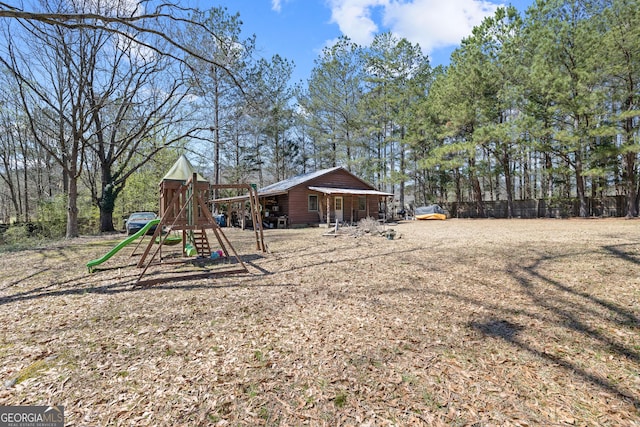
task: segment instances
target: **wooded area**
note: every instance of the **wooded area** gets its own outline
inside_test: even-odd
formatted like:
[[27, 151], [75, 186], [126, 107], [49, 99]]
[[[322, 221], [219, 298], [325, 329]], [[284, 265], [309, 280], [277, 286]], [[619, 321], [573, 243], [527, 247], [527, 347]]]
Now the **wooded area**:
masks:
[[433, 67], [418, 45], [384, 32], [368, 46], [360, 46], [344, 37], [322, 52], [306, 82], [290, 82], [294, 64], [284, 57], [259, 58], [254, 37], [243, 37], [241, 16], [225, 9], [195, 10], [168, 3], [118, 1], [100, 4], [78, 0], [21, 4], [22, 9], [1, 3], [0, 74], [2, 89], [0, 96], [0, 221], [63, 222], [66, 237], [79, 236], [79, 224], [92, 232], [118, 229], [120, 215], [157, 204], [158, 177], [185, 151], [213, 182], [251, 182], [263, 186], [296, 174], [339, 165], [383, 190], [397, 194], [397, 208], [433, 202], [446, 206], [471, 202], [475, 217], [487, 217], [486, 202], [506, 203], [506, 217], [513, 217], [516, 200], [541, 200], [550, 207], [578, 201], [578, 216], [591, 216], [587, 200], [624, 195], [626, 216], [638, 216], [638, 180], [640, 49], [640, 8], [636, 0], [570, 1], [538, 1], [523, 15], [513, 7], [501, 8], [473, 31], [453, 54], [448, 67]]

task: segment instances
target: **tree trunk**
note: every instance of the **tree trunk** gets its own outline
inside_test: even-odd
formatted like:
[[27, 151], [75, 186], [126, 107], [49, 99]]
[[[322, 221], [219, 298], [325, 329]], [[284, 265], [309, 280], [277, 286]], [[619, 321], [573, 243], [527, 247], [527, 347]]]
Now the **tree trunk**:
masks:
[[[405, 149], [405, 143], [400, 141], [399, 145], [400, 155], [399, 169], [400, 174], [399, 191], [399, 199], [400, 209], [404, 211], [405, 201], [405, 178], [404, 178], [406, 166]], [[404, 141], [405, 137], [405, 130], [403, 126], [401, 130], [401, 141]]]
[[550, 205], [552, 198], [554, 189], [553, 188], [552, 167], [553, 167], [551, 154], [545, 152], [543, 155], [544, 157], [544, 167], [542, 179], [543, 188], [542, 191], [542, 196], [545, 201], [545, 207], [546, 211], [544, 216], [550, 219], [552, 212]]
[[[19, 216], [20, 209], [19, 206], [19, 197], [16, 192], [14, 180], [11, 173], [12, 170], [10, 158], [9, 160], [5, 155], [3, 158], [3, 165], [5, 172], [2, 179], [8, 187], [10, 199], [13, 206], [14, 212], [17, 219]], [[12, 215], [8, 215], [9, 217]]]
[[352, 160], [351, 145], [351, 138], [349, 128], [347, 128], [346, 133], [346, 149], [347, 169], [349, 172], [353, 172]]
[[[220, 106], [220, 94], [219, 81], [216, 68], [212, 68], [212, 75], [214, 79], [214, 123], [213, 127], [214, 135], [214, 184], [219, 186], [220, 182]], [[218, 200], [219, 194], [219, 190], [216, 186], [214, 190], [213, 198]]]
[[510, 220], [514, 215], [513, 200], [514, 199], [513, 192], [513, 180], [511, 172], [510, 157], [506, 145], [503, 149], [503, 157], [502, 161], [504, 169], [505, 177], [505, 182], [507, 201], [507, 216]]
[[575, 176], [576, 180], [576, 189], [579, 202], [579, 216], [584, 218], [588, 216], [588, 212], [585, 193], [585, 186], [584, 177], [582, 173], [582, 164], [581, 153], [576, 152]]
[[[23, 211], [25, 222], [30, 222], [29, 201], [29, 194], [28, 175], [28, 171], [27, 162], [25, 161], [22, 168], [23, 174]], [[21, 154], [23, 159], [29, 159], [29, 154], [27, 148], [25, 144], [24, 139], [27, 135], [19, 135], [20, 141]]]
[[113, 223], [113, 214], [115, 207], [116, 194], [115, 194], [113, 185], [110, 183], [103, 183], [102, 188], [102, 196], [99, 203], [100, 215], [100, 232], [110, 232], [115, 231]]
[[78, 190], [77, 186], [78, 180], [75, 176], [70, 176], [69, 183], [69, 191], [67, 195], [67, 217], [66, 238], [69, 239], [79, 237], [78, 216], [77, 197], [78, 199]]
[[[627, 216], [629, 218], [638, 216], [637, 190], [636, 165], [636, 159], [637, 153], [634, 151], [625, 153], [623, 158], [624, 160], [624, 172], [623, 170], [625, 192], [627, 197]], [[630, 134], [632, 136], [632, 123], [628, 124], [629, 120], [626, 120], [624, 128], [623, 137], [625, 140], [621, 145], [624, 147], [627, 143]]]
[[460, 218], [460, 205], [461, 205], [463, 201], [462, 194], [462, 183], [460, 182], [462, 179], [462, 175], [459, 168], [455, 168], [453, 172], [455, 178], [456, 186], [456, 202], [458, 206], [456, 214], [456, 217]]
[[68, 159], [66, 155], [67, 154], [62, 154], [62, 164], [64, 165], [62, 171], [62, 175], [63, 193], [68, 194], [69, 192], [69, 172], [66, 166], [67, 164], [68, 166]]
[[[23, 201], [22, 195], [20, 173], [19, 175], [20, 166], [19, 168], [20, 161], [18, 157], [18, 149], [15, 143], [12, 152], [13, 158], [11, 162], [13, 166], [15, 174], [15, 186], [14, 188], [16, 200], [16, 221], [21, 222], [22, 220], [26, 221], [26, 217], [22, 203]], [[25, 166], [23, 164], [23, 169]], [[26, 185], [26, 181], [24, 184]]]
[[483, 218], [486, 216], [484, 208], [481, 186], [475, 170], [475, 159], [472, 157], [469, 158], [470, 172], [470, 179], [473, 191], [474, 198], [476, 203], [476, 210], [478, 217]]

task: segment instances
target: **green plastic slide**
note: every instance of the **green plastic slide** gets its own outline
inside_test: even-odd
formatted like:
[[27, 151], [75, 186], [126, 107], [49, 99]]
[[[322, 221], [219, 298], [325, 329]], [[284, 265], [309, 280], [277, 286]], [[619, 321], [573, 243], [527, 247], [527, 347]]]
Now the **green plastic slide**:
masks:
[[160, 222], [160, 219], [155, 219], [148, 222], [144, 227], [134, 234], [130, 236], [126, 239], [119, 243], [112, 249], [110, 251], [100, 258], [90, 261], [86, 264], [90, 274], [91, 273], [94, 272], [94, 267], [106, 261], [112, 257], [116, 253], [126, 246], [145, 234], [152, 227], [156, 225]]

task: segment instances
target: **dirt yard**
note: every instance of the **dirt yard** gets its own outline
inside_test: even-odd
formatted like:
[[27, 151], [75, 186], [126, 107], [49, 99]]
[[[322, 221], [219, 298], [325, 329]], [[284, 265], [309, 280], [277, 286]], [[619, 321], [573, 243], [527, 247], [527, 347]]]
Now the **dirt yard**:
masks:
[[[105, 253], [124, 236], [85, 237], [35, 250], [0, 255], [0, 405], [64, 404], [67, 425], [267, 426], [548, 425], [625, 426], [640, 425], [640, 220], [450, 220], [405, 222], [392, 226], [397, 234], [393, 240], [369, 233], [355, 236], [347, 230], [338, 237], [323, 237], [327, 229], [267, 230], [264, 236], [271, 253], [256, 253], [252, 231], [224, 230], [251, 272], [203, 279], [172, 280], [148, 287], [132, 287], [140, 271], [126, 248], [90, 276], [84, 263]], [[162, 277], [160, 273], [182, 274], [186, 268], [166, 265], [153, 268], [146, 277]]]

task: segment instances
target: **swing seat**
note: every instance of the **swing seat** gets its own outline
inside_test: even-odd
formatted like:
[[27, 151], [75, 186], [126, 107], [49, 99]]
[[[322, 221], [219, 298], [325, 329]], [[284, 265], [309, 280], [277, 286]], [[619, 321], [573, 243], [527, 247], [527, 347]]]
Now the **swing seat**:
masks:
[[[171, 246], [176, 245], [182, 242], [182, 238], [178, 236], [167, 236], [164, 240], [163, 245], [167, 245]], [[155, 242], [158, 244], [162, 241], [162, 237], [157, 237]]]

